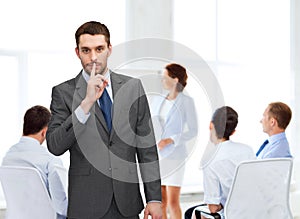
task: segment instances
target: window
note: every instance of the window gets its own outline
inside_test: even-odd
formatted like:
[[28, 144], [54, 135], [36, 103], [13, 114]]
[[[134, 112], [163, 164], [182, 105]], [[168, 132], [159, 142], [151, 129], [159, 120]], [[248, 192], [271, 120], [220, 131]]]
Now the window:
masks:
[[0, 131], [2, 133], [1, 146], [1, 151], [0, 156], [1, 160], [5, 153], [11, 145], [15, 144], [22, 133], [21, 125], [19, 125], [22, 121], [22, 117], [20, 116], [22, 112], [21, 108], [22, 102], [20, 98], [21, 91], [22, 85], [20, 85], [21, 81], [19, 63], [20, 65], [20, 57], [16, 54], [11, 53], [6, 55], [0, 55], [0, 64], [3, 74], [2, 82], [0, 87], [1, 97], [1, 109], [0, 118], [1, 122]]
[[[260, 120], [264, 110], [270, 102], [279, 101], [292, 105], [292, 81], [290, 71], [290, 2], [282, 0], [276, 1], [267, 0], [263, 1], [256, 0], [252, 1], [244, 1], [234, 0], [220, 1], [188, 0], [188, 1], [174, 1], [174, 40], [189, 47], [206, 60], [215, 74], [220, 84], [225, 100], [225, 104], [233, 107], [239, 114], [239, 122], [237, 130], [231, 139], [251, 145], [255, 152], [267, 136], [262, 131]], [[195, 180], [196, 172], [199, 176], [198, 182], [201, 187], [202, 175], [198, 168], [202, 150], [198, 148], [191, 159], [185, 180], [187, 184], [191, 177]], [[200, 134], [203, 138], [208, 140], [208, 136], [203, 135], [203, 129], [208, 129], [208, 123], [204, 124], [200, 119]], [[210, 118], [212, 112], [207, 111], [206, 118]], [[287, 130], [287, 135], [290, 135], [290, 126]], [[199, 148], [206, 146], [202, 144], [198, 144]], [[199, 112], [202, 112], [199, 104]]]
[[[2, 149], [0, 153], [1, 162], [4, 154], [9, 147], [18, 141], [22, 133], [22, 119], [25, 112], [29, 107], [39, 104], [49, 108], [51, 99], [51, 88], [59, 83], [76, 76], [81, 69], [80, 62], [77, 57], [74, 50], [75, 46], [75, 39], [74, 35], [77, 28], [83, 23], [90, 20], [97, 20], [107, 25], [111, 33], [111, 43], [115, 45], [125, 41], [125, 1], [121, 0], [110, 1], [98, 0], [91, 0], [83, 8], [81, 4], [74, 4], [70, 5], [69, 2], [60, 1], [56, 0], [52, 1], [39, 1], [29, 0], [25, 2], [21, 0], [11, 0], [1, 5], [0, 24], [2, 30], [0, 45], [0, 65], [4, 76], [6, 76], [2, 83], [1, 90], [1, 95], [2, 103], [8, 103], [5, 105], [1, 104], [1, 122], [0, 131], [4, 134], [1, 140], [1, 145]], [[62, 158], [67, 167], [69, 161], [68, 156]]]

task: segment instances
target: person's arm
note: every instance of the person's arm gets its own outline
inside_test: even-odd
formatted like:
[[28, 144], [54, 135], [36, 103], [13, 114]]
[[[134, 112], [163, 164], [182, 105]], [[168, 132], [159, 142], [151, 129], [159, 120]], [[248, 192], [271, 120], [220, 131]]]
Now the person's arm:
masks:
[[73, 116], [72, 109], [72, 103], [73, 97], [71, 93], [70, 94], [65, 91], [68, 88], [66, 84], [66, 87], [59, 86], [52, 88], [52, 99], [50, 107], [51, 113], [52, 114], [50, 122], [48, 126], [48, 129], [46, 137], [47, 139], [47, 146], [49, 151], [55, 155], [61, 155], [66, 151], [74, 144], [76, 140], [73, 128], [75, 124], [80, 122], [76, 118], [76, 116]]
[[222, 205], [220, 204], [221, 198], [221, 192], [219, 179], [216, 174], [214, 170], [214, 166], [209, 165], [203, 169], [203, 179], [204, 199], [204, 203], [206, 203], [211, 213], [215, 213], [220, 210], [222, 209]]
[[145, 218], [150, 215], [154, 218], [161, 218], [162, 213], [161, 206], [161, 186], [159, 165], [157, 149], [154, 134], [148, 102], [148, 101], [141, 83], [140, 80], [137, 80], [137, 92], [139, 93], [139, 97], [136, 103], [135, 103], [138, 108], [137, 123], [136, 131], [137, 139], [137, 156], [139, 163], [142, 180], [143, 180], [145, 196], [147, 204], [145, 211]]
[[[65, 182], [67, 175], [67, 171], [63, 166], [62, 162], [59, 158], [55, 158], [49, 163], [48, 168], [48, 174], [49, 192], [53, 206], [57, 213], [61, 215], [66, 216], [67, 215], [67, 211], [68, 201], [67, 199]], [[63, 177], [62, 174], [66, 174]]]
[[[52, 100], [50, 108], [52, 115], [51, 119], [47, 133], [47, 142], [48, 150], [55, 155], [61, 155], [71, 147], [76, 142], [76, 138], [80, 137], [81, 133], [84, 129], [87, 118], [79, 118], [79, 115], [84, 113], [85, 115], [89, 115], [90, 110], [96, 101], [102, 95], [103, 91], [107, 85], [107, 82], [102, 75], [95, 75], [95, 67], [94, 67], [89, 80], [87, 83], [86, 97], [83, 100], [78, 100], [78, 96], [75, 95], [75, 81], [68, 84], [64, 84], [53, 88], [52, 93]], [[78, 102], [77, 106], [74, 104], [77, 100]], [[74, 131], [76, 126], [76, 134]]]

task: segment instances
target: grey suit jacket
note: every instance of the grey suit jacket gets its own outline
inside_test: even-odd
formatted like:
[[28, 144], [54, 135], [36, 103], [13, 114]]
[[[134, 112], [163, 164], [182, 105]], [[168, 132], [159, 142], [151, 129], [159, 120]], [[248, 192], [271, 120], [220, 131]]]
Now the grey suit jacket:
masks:
[[143, 182], [146, 201], [161, 200], [160, 177], [157, 151], [155, 141], [147, 99], [140, 80], [111, 72], [111, 79], [113, 95], [112, 120], [113, 127], [109, 134], [105, 120], [99, 107], [96, 102], [90, 112], [90, 116], [85, 125], [79, 122], [74, 112], [85, 96], [87, 84], [81, 73], [77, 77], [54, 87], [52, 91], [52, 100], [50, 108], [52, 115], [47, 134], [47, 145], [50, 152], [56, 155], [60, 155], [69, 150], [70, 154], [69, 183], [69, 196], [68, 217], [75, 218], [100, 218], [109, 210], [113, 196], [122, 215], [127, 216], [138, 215], [144, 207], [139, 186], [138, 168], [140, 172]]

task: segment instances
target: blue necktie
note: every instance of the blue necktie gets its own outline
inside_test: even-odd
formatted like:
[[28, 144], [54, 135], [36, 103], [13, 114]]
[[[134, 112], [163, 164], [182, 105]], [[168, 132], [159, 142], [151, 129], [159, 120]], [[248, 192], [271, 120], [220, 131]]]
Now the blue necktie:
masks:
[[103, 114], [109, 131], [110, 132], [112, 127], [112, 123], [111, 112], [112, 102], [110, 98], [106, 89], [104, 89], [104, 90], [101, 97], [100, 96], [99, 101], [101, 108]]
[[257, 152], [256, 155], [257, 157], [260, 153], [269, 142], [267, 139], [261, 146]]

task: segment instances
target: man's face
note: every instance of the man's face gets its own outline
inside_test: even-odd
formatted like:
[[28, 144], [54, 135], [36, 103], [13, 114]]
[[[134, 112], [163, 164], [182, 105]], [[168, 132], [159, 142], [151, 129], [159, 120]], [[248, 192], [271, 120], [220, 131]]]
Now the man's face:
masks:
[[264, 112], [263, 115], [263, 116], [260, 122], [262, 123], [263, 131], [264, 132], [268, 134], [271, 129], [273, 120], [269, 115], [269, 107], [267, 107]]
[[78, 47], [75, 50], [78, 57], [81, 61], [82, 66], [85, 71], [89, 74], [91, 73], [93, 67], [93, 63], [96, 63], [96, 74], [101, 74], [103, 75], [107, 70], [107, 60], [111, 53], [112, 49], [111, 45], [108, 45], [106, 41], [105, 40], [105, 36], [101, 34], [97, 35], [84, 34], [80, 36], [79, 41]]

